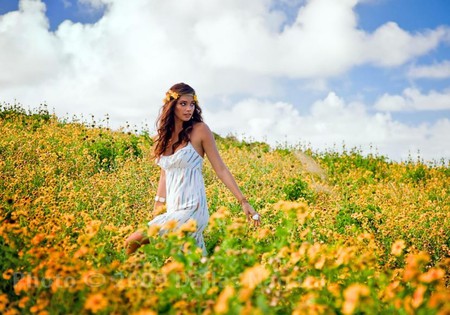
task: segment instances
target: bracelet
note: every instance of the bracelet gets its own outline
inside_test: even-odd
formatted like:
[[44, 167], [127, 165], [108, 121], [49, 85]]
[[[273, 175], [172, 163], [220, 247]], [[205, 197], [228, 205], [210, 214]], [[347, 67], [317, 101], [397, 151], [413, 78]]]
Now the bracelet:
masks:
[[158, 196], [159, 195], [156, 195], [154, 200], [158, 202], [160, 202], [164, 203], [166, 200], [166, 198]]
[[248, 200], [244, 197], [240, 199], [239, 202], [242, 206], [244, 203], [248, 203]]

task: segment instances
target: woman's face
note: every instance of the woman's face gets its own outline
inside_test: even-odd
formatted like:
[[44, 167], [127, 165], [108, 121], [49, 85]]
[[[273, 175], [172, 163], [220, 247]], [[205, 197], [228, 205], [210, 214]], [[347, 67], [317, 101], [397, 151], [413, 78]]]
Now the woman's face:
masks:
[[177, 105], [176, 103], [175, 108], [174, 115], [175, 113], [175, 119], [181, 120], [182, 122], [187, 121], [191, 119], [195, 109], [195, 102], [193, 98], [193, 95], [187, 94], [185, 95], [181, 95], [177, 101]]

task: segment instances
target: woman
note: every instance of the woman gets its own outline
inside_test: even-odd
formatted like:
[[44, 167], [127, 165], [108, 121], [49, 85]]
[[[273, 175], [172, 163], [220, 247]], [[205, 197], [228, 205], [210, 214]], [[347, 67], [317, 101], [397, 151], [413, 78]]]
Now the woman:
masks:
[[[203, 159], [206, 154], [214, 170], [220, 179], [237, 199], [248, 219], [253, 221], [255, 226], [260, 226], [260, 215], [254, 210], [240, 190], [233, 177], [219, 155], [212, 132], [202, 119], [201, 112], [194, 89], [184, 83], [178, 83], [171, 87], [166, 96], [162, 110], [157, 122], [158, 133], [156, 137], [154, 153], [158, 164], [161, 168], [161, 172], [155, 200], [155, 209], [162, 206], [167, 202], [167, 212], [154, 218], [147, 224], [163, 226], [168, 221], [175, 220], [179, 226], [191, 219], [196, 220], [196, 230], [192, 235], [205, 256], [207, 254], [203, 236], [203, 231], [207, 225], [209, 216], [202, 173]], [[149, 242], [143, 233], [138, 231], [129, 236], [125, 243], [127, 254], [133, 254], [140, 246]]]

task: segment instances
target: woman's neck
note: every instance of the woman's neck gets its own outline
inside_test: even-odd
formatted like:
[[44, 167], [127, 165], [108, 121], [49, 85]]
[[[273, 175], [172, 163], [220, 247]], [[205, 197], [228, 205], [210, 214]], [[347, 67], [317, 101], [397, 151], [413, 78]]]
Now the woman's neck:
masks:
[[174, 130], [174, 132], [177, 136], [182, 129], [183, 127], [183, 122], [181, 121], [175, 121]]

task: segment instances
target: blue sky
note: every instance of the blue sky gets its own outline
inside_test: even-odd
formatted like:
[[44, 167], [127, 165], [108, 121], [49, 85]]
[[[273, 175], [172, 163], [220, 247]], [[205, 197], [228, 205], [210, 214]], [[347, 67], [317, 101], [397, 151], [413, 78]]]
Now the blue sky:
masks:
[[[85, 4], [81, 4], [75, 0], [47, 0], [43, 1], [46, 5], [46, 14], [49, 20], [50, 28], [52, 31], [56, 30], [60, 23], [67, 19], [75, 22], [86, 23], [95, 23], [101, 18], [104, 12], [104, 8], [95, 9]], [[19, 0], [0, 0], [0, 14], [18, 10], [19, 4]]]
[[418, 151], [427, 159], [450, 158], [450, 142], [445, 135], [450, 131], [450, 0], [266, 0], [249, 0], [240, 5], [232, 1], [204, 0], [168, 1], [140, 0], [127, 2], [112, 0], [21, 0], [21, 11], [17, 0], [0, 0], [0, 44], [11, 48], [0, 53], [0, 66], [5, 74], [0, 76], [0, 101], [9, 102], [18, 101], [32, 107], [45, 102], [60, 115], [95, 115], [101, 117], [108, 113], [116, 126], [123, 126], [126, 122], [153, 125], [160, 105], [155, 104], [172, 84], [181, 81], [191, 83], [203, 97], [205, 118], [213, 130], [224, 135], [230, 134], [274, 144], [286, 141], [291, 144], [308, 143], [319, 150], [341, 143], [360, 147], [366, 152], [374, 145], [381, 153], [398, 160]]

